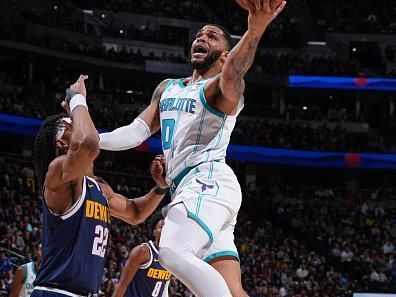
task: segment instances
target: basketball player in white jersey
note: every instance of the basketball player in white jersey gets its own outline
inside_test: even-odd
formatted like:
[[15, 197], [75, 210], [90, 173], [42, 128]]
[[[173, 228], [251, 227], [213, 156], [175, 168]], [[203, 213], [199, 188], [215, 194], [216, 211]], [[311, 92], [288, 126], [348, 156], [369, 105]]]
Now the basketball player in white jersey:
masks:
[[11, 288], [10, 297], [30, 297], [34, 287], [33, 283], [36, 277], [36, 273], [39, 267], [41, 258], [41, 243], [37, 243], [35, 247], [35, 251], [34, 252], [36, 260], [32, 262], [27, 263], [18, 267], [15, 274], [12, 284]]
[[238, 0], [237, 2], [249, 12], [248, 21], [248, 29], [232, 50], [230, 34], [219, 25], [207, 25], [198, 31], [191, 48], [191, 63], [194, 70], [192, 76], [182, 79], [162, 81], [154, 92], [151, 104], [129, 126], [121, 127], [110, 133], [101, 135], [100, 145], [102, 149], [121, 150], [135, 147], [161, 127], [162, 144], [167, 166], [167, 181], [170, 186], [172, 201], [167, 208], [167, 213], [160, 243], [159, 259], [161, 264], [179, 279], [197, 296], [204, 297], [247, 296], [242, 287], [238, 254], [234, 242], [233, 232], [241, 202], [241, 190], [236, 177], [231, 169], [225, 164], [225, 154], [236, 119], [243, 106], [243, 94], [245, 86], [243, 78], [252, 65], [258, 44], [266, 28], [285, 7], [286, 2], [281, 0]]

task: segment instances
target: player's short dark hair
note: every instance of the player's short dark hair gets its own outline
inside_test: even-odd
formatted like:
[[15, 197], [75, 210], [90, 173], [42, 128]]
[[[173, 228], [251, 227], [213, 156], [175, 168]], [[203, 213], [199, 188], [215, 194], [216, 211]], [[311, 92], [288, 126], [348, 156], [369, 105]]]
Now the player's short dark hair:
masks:
[[223, 32], [225, 40], [226, 40], [227, 48], [227, 49], [229, 52], [232, 48], [232, 39], [231, 35], [227, 29], [220, 25], [216, 24], [209, 24], [219, 28]]
[[59, 121], [62, 118], [69, 116], [65, 113], [61, 113], [59, 114], [53, 115], [46, 118], [42, 124], [40, 130], [36, 136], [34, 141], [33, 152], [33, 163], [36, 175], [38, 179], [39, 188], [41, 190], [44, 184], [46, 173], [47, 173], [49, 164], [56, 158], [56, 147], [55, 136], [58, 130], [60, 124]]
[[151, 230], [155, 230], [157, 224], [160, 220], [164, 219], [164, 217], [161, 210], [157, 210], [159, 211], [154, 212], [151, 216], [149, 220], [149, 226]]

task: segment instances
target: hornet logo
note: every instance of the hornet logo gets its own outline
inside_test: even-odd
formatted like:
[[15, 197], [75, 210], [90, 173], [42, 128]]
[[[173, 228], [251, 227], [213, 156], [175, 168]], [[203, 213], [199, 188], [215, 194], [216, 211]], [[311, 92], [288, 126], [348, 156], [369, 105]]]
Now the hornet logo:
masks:
[[204, 183], [197, 179], [196, 178], [196, 182], [201, 185], [201, 189], [203, 193], [206, 189], [210, 189], [214, 188], [214, 185], [209, 185]]

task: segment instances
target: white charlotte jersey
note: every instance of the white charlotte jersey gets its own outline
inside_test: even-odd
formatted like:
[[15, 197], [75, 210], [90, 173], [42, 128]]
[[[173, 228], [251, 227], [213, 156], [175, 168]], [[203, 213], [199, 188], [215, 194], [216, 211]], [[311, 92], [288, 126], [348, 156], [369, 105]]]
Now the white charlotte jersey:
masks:
[[241, 98], [236, 115], [230, 116], [216, 110], [208, 104], [204, 95], [204, 89], [205, 85], [208, 80], [202, 80], [186, 87], [180, 78], [179, 80], [171, 80], [161, 97], [160, 102], [160, 112], [162, 145], [167, 167], [167, 181], [170, 185], [172, 181], [186, 168], [193, 167], [202, 163], [213, 161], [225, 162], [226, 150], [229, 143], [230, 137], [235, 125], [237, 116], [243, 107], [243, 97]]
[[25, 276], [22, 287], [20, 293], [20, 297], [30, 297], [34, 287], [33, 283], [36, 277], [35, 265], [34, 262], [30, 262], [28, 263], [23, 265], [25, 269]]

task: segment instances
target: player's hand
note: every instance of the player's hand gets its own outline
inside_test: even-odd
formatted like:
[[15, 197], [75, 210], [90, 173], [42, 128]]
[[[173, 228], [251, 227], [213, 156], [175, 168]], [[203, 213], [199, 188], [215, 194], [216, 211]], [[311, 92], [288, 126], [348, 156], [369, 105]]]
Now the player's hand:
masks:
[[248, 30], [254, 33], [259, 35], [263, 34], [266, 28], [282, 11], [286, 5], [286, 1], [282, 0], [236, 0], [240, 5], [249, 12], [248, 23]]
[[86, 86], [85, 88], [85, 83], [84, 81], [89, 78], [88, 77], [87, 75], [80, 75], [80, 76], [76, 82], [72, 85], [70, 86], [70, 90], [76, 92], [80, 94], [86, 98], [87, 97]]
[[166, 183], [165, 176], [165, 160], [163, 156], [161, 155], [157, 155], [152, 162], [150, 168], [150, 172], [152, 176], [158, 187], [162, 188], [163, 189], [167, 188], [170, 186]]
[[70, 116], [71, 116], [69, 103], [72, 97], [77, 94], [80, 94], [86, 98], [87, 94], [86, 93], [85, 80], [89, 78], [88, 77], [87, 75], [80, 75], [79, 79], [72, 85], [67, 89], [66, 90], [66, 95], [64, 101], [62, 101], [61, 105], [65, 110], [68, 114]]

